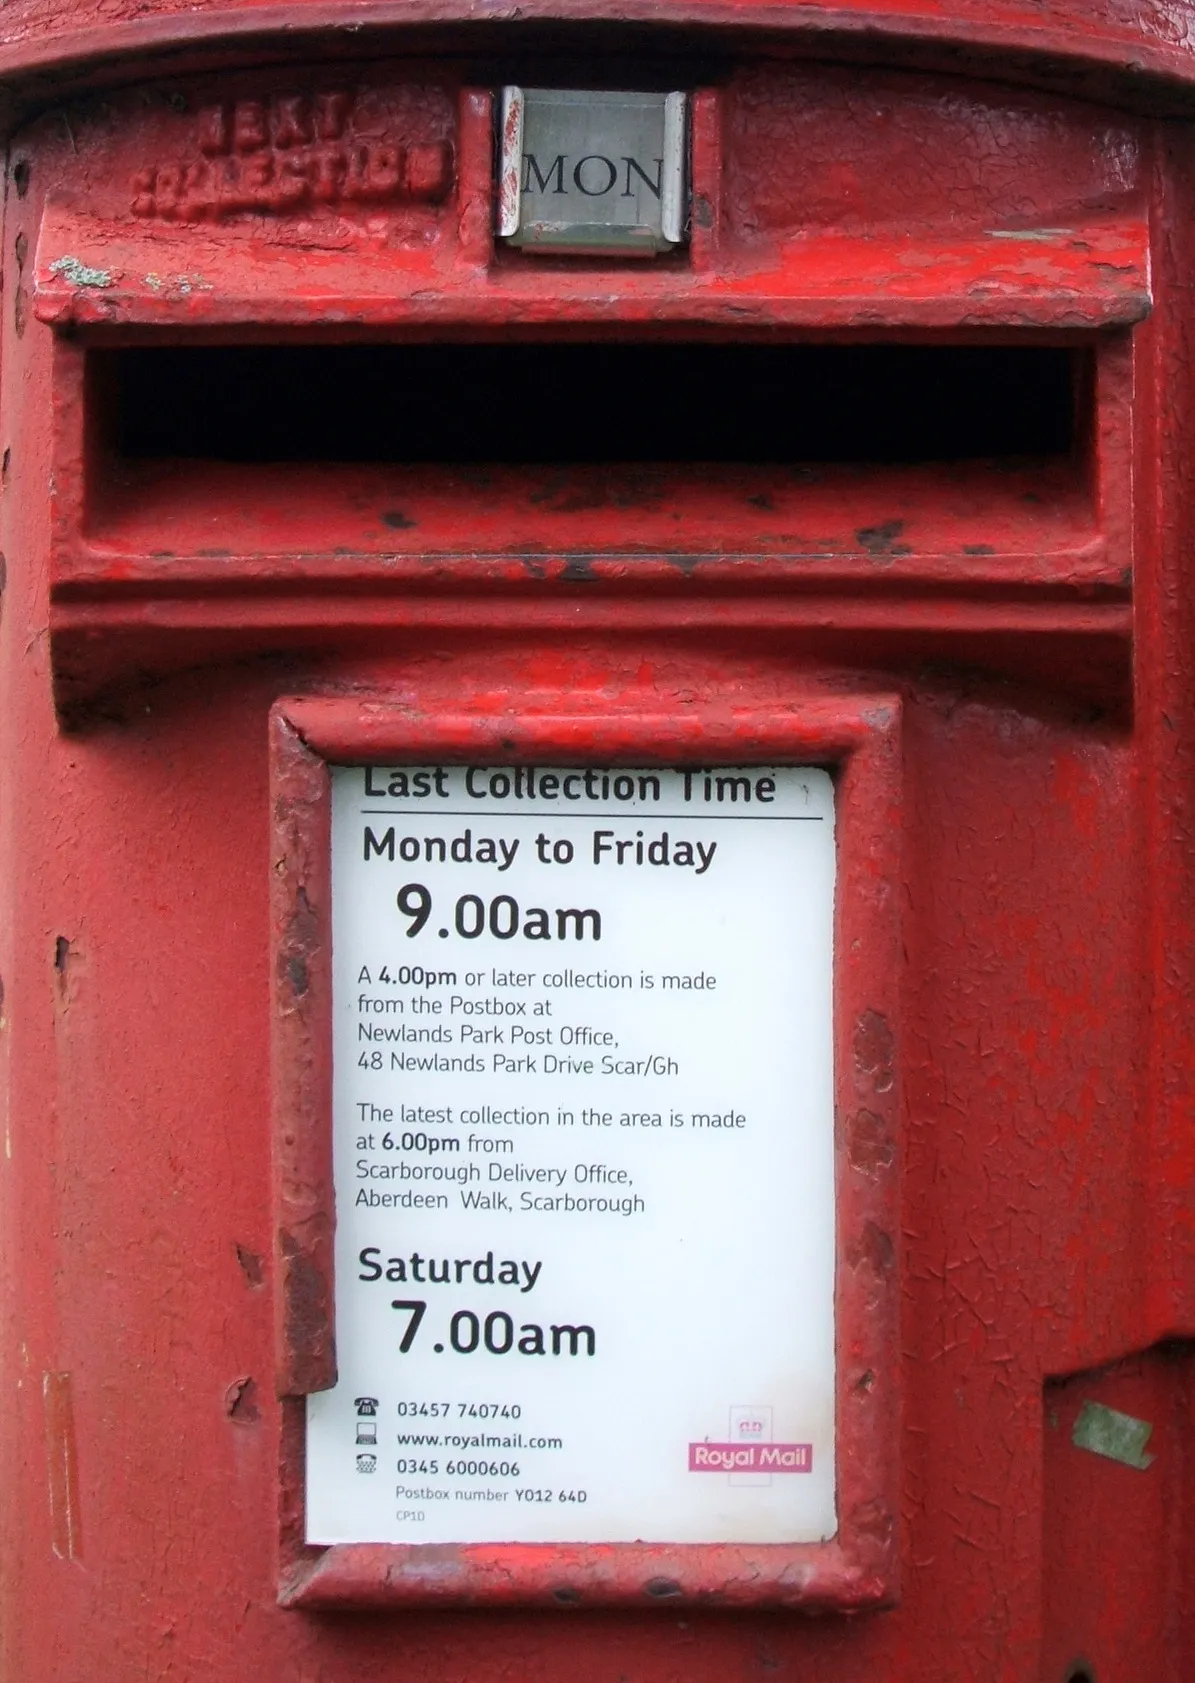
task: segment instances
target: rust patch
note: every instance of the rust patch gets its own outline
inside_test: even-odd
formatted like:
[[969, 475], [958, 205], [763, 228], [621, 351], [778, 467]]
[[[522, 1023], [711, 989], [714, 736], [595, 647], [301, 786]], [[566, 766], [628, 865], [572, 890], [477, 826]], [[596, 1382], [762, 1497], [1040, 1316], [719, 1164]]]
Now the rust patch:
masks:
[[890, 1166], [895, 1157], [895, 1145], [883, 1118], [872, 1111], [863, 1109], [854, 1114], [849, 1127], [847, 1148], [850, 1165], [864, 1174], [873, 1175]]
[[250, 1287], [257, 1288], [264, 1284], [264, 1273], [263, 1260], [259, 1254], [237, 1243], [235, 1248], [238, 1263]]
[[14, 294], [14, 327], [18, 338], [23, 336], [27, 320], [28, 308], [28, 293], [23, 280], [24, 269], [28, 253], [28, 239], [23, 231], [16, 236], [14, 247], [17, 270], [17, 282]]
[[895, 1249], [891, 1236], [873, 1222], [867, 1222], [858, 1236], [847, 1248], [847, 1260], [852, 1269], [866, 1263], [878, 1277], [887, 1277], [892, 1271], [895, 1264]]
[[296, 891], [293, 910], [288, 925], [285, 943], [279, 955], [280, 973], [288, 985], [293, 997], [300, 999], [307, 993], [310, 983], [308, 960], [319, 941], [319, 923], [305, 889], [301, 886]]
[[681, 1587], [676, 1581], [663, 1577], [650, 1579], [644, 1586], [644, 1593], [655, 1599], [664, 1599], [682, 1595]]
[[80, 1557], [81, 1544], [76, 1443], [71, 1374], [47, 1371], [43, 1376], [43, 1388], [48, 1466], [48, 1489], [51, 1524], [51, 1546], [56, 1558], [74, 1560]]
[[861, 1014], [856, 1025], [853, 1048], [856, 1073], [861, 1082], [877, 1094], [890, 1092], [894, 1084], [894, 1038], [886, 1018], [879, 1012], [869, 1009]]
[[324, 1275], [307, 1250], [290, 1232], [282, 1231], [279, 1247], [284, 1261], [283, 1282], [285, 1329], [288, 1346], [293, 1352], [310, 1352], [316, 1360], [329, 1337], [329, 1290]]
[[560, 571], [559, 578], [567, 582], [583, 582], [587, 583], [598, 582], [598, 577], [593, 568], [593, 562], [590, 558], [574, 557], [568, 560]]
[[387, 527], [397, 530], [408, 530], [416, 528], [417, 522], [409, 518], [400, 510], [388, 510], [381, 513], [381, 520]]

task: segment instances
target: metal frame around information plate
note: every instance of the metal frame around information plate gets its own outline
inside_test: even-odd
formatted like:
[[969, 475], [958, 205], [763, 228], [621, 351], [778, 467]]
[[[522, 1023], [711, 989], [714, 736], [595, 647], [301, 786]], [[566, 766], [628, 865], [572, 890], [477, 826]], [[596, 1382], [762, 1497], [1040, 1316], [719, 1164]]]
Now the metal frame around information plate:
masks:
[[[614, 711], [563, 691], [544, 715], [503, 712], [486, 696], [469, 701], [451, 674], [392, 700], [384, 694], [279, 701], [271, 714], [273, 1075], [277, 1389], [284, 1400], [280, 1447], [280, 1603], [303, 1609], [455, 1604], [800, 1606], [810, 1611], [884, 1606], [897, 1599], [899, 1372], [898, 1070], [900, 785], [900, 704], [896, 697], [787, 692], [783, 707], [711, 684], [696, 670], [683, 708], [651, 714]], [[304, 1397], [335, 1384], [331, 1047], [330, 763], [492, 763], [506, 764], [822, 764], [835, 776], [838, 871], [835, 916], [834, 1011], [837, 1249], [835, 1293], [838, 1535], [825, 1543], [790, 1545], [307, 1545], [304, 1539]]]

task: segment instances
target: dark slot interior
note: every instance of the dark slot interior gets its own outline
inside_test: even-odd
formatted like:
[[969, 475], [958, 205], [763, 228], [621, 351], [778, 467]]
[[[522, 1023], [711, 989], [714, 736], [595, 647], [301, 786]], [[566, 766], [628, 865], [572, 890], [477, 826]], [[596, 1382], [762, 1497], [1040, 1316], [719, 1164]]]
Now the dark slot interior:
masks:
[[904, 463], [1066, 455], [1075, 441], [1077, 357], [1066, 349], [1013, 346], [482, 343], [478, 344], [140, 348], [108, 353], [105, 359], [116, 453], [127, 458], [186, 458], [245, 463], [322, 461], [405, 463]]

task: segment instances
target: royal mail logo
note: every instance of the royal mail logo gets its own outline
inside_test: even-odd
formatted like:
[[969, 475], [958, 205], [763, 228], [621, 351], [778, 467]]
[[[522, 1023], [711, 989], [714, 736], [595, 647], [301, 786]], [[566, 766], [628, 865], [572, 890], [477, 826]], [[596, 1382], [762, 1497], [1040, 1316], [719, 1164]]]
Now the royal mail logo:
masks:
[[688, 1468], [692, 1472], [790, 1474], [812, 1472], [812, 1444], [780, 1443], [719, 1443], [704, 1441], [690, 1444]]
[[308, 96], [285, 96], [266, 101], [247, 99], [208, 107], [199, 112], [191, 155], [161, 162], [139, 172], [134, 181], [134, 215], [185, 221], [219, 220], [241, 212], [281, 213], [342, 204], [377, 205], [392, 201], [433, 202], [443, 199], [452, 186], [453, 152], [448, 142], [427, 142], [414, 135], [367, 131], [350, 91], [336, 90]]

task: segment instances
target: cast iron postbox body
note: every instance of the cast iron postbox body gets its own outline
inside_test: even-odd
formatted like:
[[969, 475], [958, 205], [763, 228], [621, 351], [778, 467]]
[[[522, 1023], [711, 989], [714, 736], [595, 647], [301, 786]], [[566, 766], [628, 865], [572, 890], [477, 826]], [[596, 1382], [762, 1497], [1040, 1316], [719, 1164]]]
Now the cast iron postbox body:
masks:
[[[111, 9], [12, 1], [0, 61], [10, 93], [3, 255], [0, 961], [5, 1109], [0, 1171], [4, 1377], [2, 1670], [13, 1683], [150, 1678], [357, 1680], [747, 1677], [1136, 1683], [1191, 1675], [1191, 1337], [1195, 1327], [1192, 1075], [1192, 385], [1195, 61], [1183, 8], [882, 7], [529, 5], [483, 24], [454, 6]], [[400, 1477], [401, 1525], [450, 1494], [425, 1441], [394, 1436], [409, 1400], [380, 1383], [343, 1398], [343, 1482], [327, 1460], [324, 1400], [358, 1388], [348, 1284], [401, 1279], [400, 1354], [431, 1349], [493, 1386], [506, 1358], [593, 1355], [593, 1327], [534, 1318], [539, 1263], [483, 1238], [454, 1268], [483, 1297], [506, 1266], [526, 1321], [472, 1298], [435, 1332], [434, 1285], [395, 1215], [376, 1246], [337, 1252], [349, 1215], [332, 1111], [361, 1106], [355, 1162], [432, 1160], [452, 1131], [431, 1110], [396, 1143], [373, 1077], [420, 1040], [481, 1061], [473, 1121], [526, 1122], [536, 1064], [468, 1017], [442, 1034], [396, 1015], [364, 962], [350, 1094], [334, 962], [361, 933], [337, 839], [349, 776], [371, 807], [356, 871], [420, 860], [385, 889], [407, 983], [433, 991], [465, 946], [593, 937], [615, 901], [528, 905], [514, 874], [442, 911], [436, 871], [480, 856], [470, 800], [654, 800], [833, 801], [833, 902], [823, 893], [824, 1119], [824, 1440], [773, 1442], [769, 1400], [728, 1391], [729, 1421], [695, 1427], [687, 1468], [700, 1487], [728, 1431], [746, 1458], [714, 1469], [729, 1504], [822, 1475], [822, 1518], [777, 1534], [657, 1518], [629, 1481], [615, 1529], [577, 1517], [584, 1493], [544, 1474], [542, 1500], [575, 1507], [533, 1534], [513, 1507], [516, 1460], [449, 1465], [517, 1518], [448, 1520], [427, 1543], [337, 1519], [338, 1488]], [[672, 1049], [620, 1061], [600, 1009], [586, 1005], [550, 1067], [590, 1075], [606, 1049], [622, 1112], [647, 1130]], [[714, 848], [613, 820], [592, 833], [592, 867], [708, 869]], [[650, 1268], [598, 1330], [654, 1323], [682, 1404], [698, 1356]], [[727, 1197], [729, 1227], [785, 1244], [813, 1218], [765, 1174]], [[655, 1219], [624, 1169], [568, 1159], [578, 1208]], [[708, 1000], [668, 1020], [708, 1025], [715, 1074], [740, 1083], [766, 990], [750, 997], [738, 1046]], [[456, 830], [405, 836], [387, 800], [435, 795]], [[731, 1088], [671, 1126], [750, 1130]], [[745, 905], [711, 873], [710, 952]], [[617, 972], [555, 962], [553, 988], [611, 989]], [[742, 1247], [721, 1257], [743, 1288], [718, 1323], [754, 1313]], [[784, 1019], [781, 1048], [812, 1036], [810, 1013]], [[714, 988], [701, 957], [674, 986]], [[539, 861], [573, 857], [564, 828]]]

